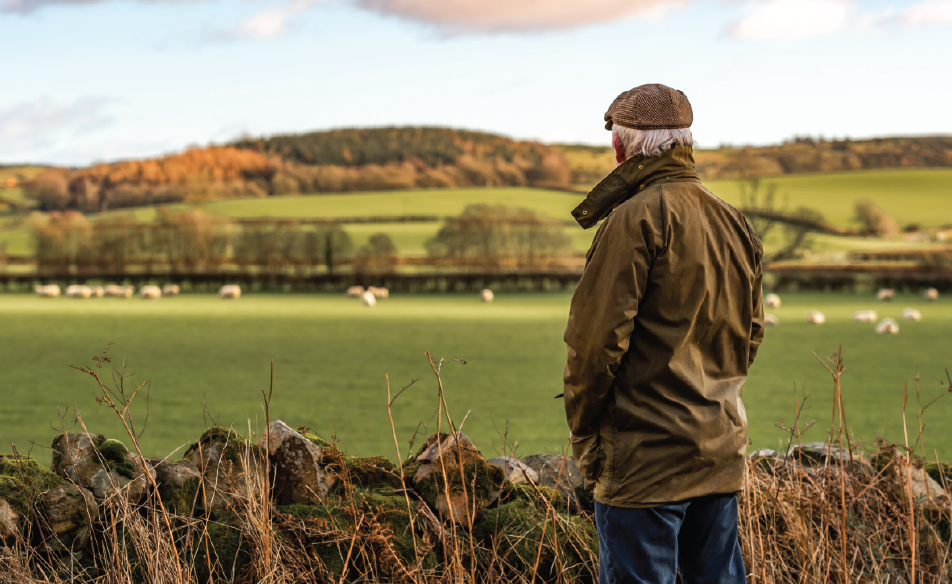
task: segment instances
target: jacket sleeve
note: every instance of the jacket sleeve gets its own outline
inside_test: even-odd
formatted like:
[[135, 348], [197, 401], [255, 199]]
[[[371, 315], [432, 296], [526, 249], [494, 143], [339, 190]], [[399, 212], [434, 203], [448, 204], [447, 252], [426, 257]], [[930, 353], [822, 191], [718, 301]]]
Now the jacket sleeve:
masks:
[[754, 260], [755, 264], [751, 290], [752, 298], [752, 322], [750, 335], [748, 368], [752, 365], [764, 337], [764, 319], [762, 286], [763, 282], [763, 267], [762, 262], [764, 253], [762, 243], [759, 236], [747, 221], [747, 229], [754, 247]]
[[752, 364], [756, 357], [759, 347], [762, 343], [764, 336], [764, 322], [763, 299], [762, 287], [763, 277], [763, 271], [762, 264], [758, 262], [752, 288], [752, 302], [753, 314], [750, 337], [748, 369]]
[[564, 372], [564, 402], [568, 424], [573, 435], [588, 434], [610, 400], [614, 374], [628, 348], [640, 300], [644, 293], [657, 237], [656, 222], [652, 218], [658, 207], [639, 200], [632, 200], [616, 209], [600, 228], [588, 254], [587, 264], [572, 299], [568, 323], [564, 337], [567, 348], [567, 362]]

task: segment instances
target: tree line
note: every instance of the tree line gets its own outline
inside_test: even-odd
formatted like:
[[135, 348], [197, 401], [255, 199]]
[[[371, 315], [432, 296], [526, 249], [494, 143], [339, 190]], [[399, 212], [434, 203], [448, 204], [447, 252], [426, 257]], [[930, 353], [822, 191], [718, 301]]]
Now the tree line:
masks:
[[[400, 252], [388, 233], [378, 233], [371, 236], [366, 244], [358, 247], [341, 224], [282, 219], [236, 222], [198, 210], [176, 211], [160, 207], [155, 222], [140, 222], [128, 215], [111, 215], [95, 221], [76, 211], [54, 212], [34, 223], [35, 258], [40, 269], [64, 271], [73, 266], [88, 270], [123, 271], [131, 267], [197, 268], [227, 264], [278, 271], [290, 266], [326, 269], [329, 273], [343, 265], [366, 271], [392, 271], [400, 260]], [[426, 244], [428, 256], [437, 265], [533, 267], [547, 265], [568, 249], [568, 239], [562, 231], [561, 223], [524, 209], [472, 205], [458, 217], [448, 218], [437, 234]]]

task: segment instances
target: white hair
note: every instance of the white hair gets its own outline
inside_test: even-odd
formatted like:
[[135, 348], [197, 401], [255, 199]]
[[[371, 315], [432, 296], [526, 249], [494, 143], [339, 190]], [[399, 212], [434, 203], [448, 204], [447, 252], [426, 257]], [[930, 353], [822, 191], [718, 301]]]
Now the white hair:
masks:
[[626, 159], [639, 154], [649, 157], [658, 156], [677, 145], [687, 145], [693, 147], [694, 141], [690, 128], [680, 129], [664, 129], [644, 130], [634, 129], [614, 124], [612, 128], [613, 135], [617, 135], [625, 149]]

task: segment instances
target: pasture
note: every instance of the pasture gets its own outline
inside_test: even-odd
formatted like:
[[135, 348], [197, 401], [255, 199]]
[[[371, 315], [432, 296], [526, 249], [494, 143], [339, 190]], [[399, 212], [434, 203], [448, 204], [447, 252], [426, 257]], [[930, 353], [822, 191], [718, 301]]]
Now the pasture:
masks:
[[[386, 410], [388, 373], [394, 393], [415, 378], [420, 380], [395, 402], [393, 412], [402, 452], [420, 422], [435, 432], [436, 383], [423, 352], [428, 348], [436, 359], [444, 358], [443, 378], [450, 411], [458, 424], [469, 413], [463, 429], [487, 455], [502, 451], [505, 426], [523, 454], [562, 449], [568, 436], [560, 399], [564, 350], [562, 340], [570, 294], [499, 294], [494, 304], [482, 305], [475, 295], [394, 296], [370, 310], [341, 295], [249, 294], [235, 302], [197, 294], [146, 301], [138, 299], [45, 299], [13, 294], [0, 295], [0, 397], [0, 443], [7, 452], [13, 443], [22, 452], [31, 449], [44, 463], [49, 461], [48, 445], [59, 428], [58, 410], [68, 424], [76, 407], [90, 430], [120, 437], [123, 433], [115, 414], [94, 401], [99, 394], [93, 379], [68, 366], [89, 364], [107, 343], [114, 343], [110, 353], [118, 365], [124, 358], [135, 382], [151, 381], [143, 446], [151, 455], [168, 454], [197, 437], [211, 420], [247, 432], [248, 425], [263, 427], [260, 391], [268, 386], [270, 359], [274, 358], [274, 395], [270, 414], [294, 427], [305, 424], [328, 438], [336, 434], [345, 450], [353, 454], [382, 454], [396, 458]], [[856, 437], [872, 442], [879, 434], [901, 441], [903, 385], [910, 381], [909, 428], [914, 435], [916, 399], [912, 382], [919, 366], [923, 404], [949, 392], [939, 384], [952, 360], [945, 337], [952, 322], [952, 298], [927, 305], [919, 296], [900, 296], [892, 303], [879, 303], [869, 294], [787, 293], [777, 314], [782, 324], [769, 330], [744, 392], [753, 448], [776, 448], [786, 434], [775, 426], [794, 421], [794, 382], [800, 395], [811, 394], [801, 423], [818, 420], [803, 440], [823, 441], [831, 418], [831, 378], [809, 351], [828, 356], [842, 343], [846, 366], [842, 385], [848, 419]], [[942, 459], [952, 459], [952, 398], [944, 397], [926, 411], [925, 453], [935, 448]], [[851, 323], [853, 311], [870, 308], [897, 319], [906, 305], [922, 310], [923, 322], [901, 322], [898, 336], [876, 336], [872, 325]], [[827, 324], [806, 325], [804, 315], [813, 308], [826, 312]], [[147, 413], [144, 394], [133, 405], [139, 421]]]

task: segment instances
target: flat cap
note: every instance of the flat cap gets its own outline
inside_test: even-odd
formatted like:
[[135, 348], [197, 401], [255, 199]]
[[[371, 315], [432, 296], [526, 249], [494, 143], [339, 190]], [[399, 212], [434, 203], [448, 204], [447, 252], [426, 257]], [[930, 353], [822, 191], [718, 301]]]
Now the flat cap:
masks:
[[681, 129], [690, 127], [693, 122], [693, 111], [689, 101], [683, 92], [661, 84], [645, 84], [622, 93], [615, 99], [605, 114], [606, 129], [611, 130], [613, 123], [629, 128], [646, 130], [657, 129]]

